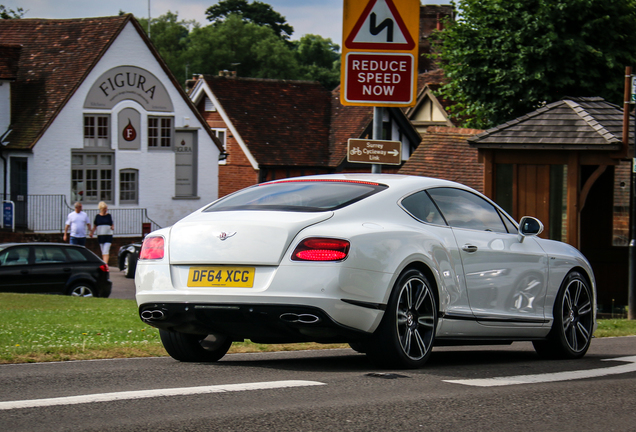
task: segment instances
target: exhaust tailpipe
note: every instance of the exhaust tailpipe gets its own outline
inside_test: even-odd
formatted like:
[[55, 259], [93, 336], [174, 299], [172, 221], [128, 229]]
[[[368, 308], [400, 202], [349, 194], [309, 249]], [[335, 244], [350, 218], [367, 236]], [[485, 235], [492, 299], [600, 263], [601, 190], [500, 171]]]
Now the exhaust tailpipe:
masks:
[[142, 319], [147, 321], [154, 320], [162, 320], [166, 318], [164, 311], [160, 310], [144, 310], [140, 315]]
[[311, 314], [301, 314], [289, 313], [285, 313], [280, 315], [280, 319], [288, 323], [316, 324], [322, 320], [318, 316]]

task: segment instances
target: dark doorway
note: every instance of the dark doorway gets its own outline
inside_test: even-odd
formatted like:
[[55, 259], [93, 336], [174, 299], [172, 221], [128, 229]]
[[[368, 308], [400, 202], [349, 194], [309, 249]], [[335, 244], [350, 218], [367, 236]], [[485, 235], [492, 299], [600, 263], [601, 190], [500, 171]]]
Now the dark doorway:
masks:
[[27, 186], [28, 182], [27, 167], [27, 158], [19, 157], [10, 157], [10, 200], [14, 202], [15, 208], [15, 227], [24, 229], [28, 227], [28, 216], [27, 212], [28, 196], [28, 190]]

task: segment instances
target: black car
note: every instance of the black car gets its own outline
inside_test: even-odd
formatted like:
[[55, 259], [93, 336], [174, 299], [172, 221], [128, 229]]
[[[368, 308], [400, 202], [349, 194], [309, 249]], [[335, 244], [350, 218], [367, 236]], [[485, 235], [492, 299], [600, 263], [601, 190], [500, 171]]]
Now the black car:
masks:
[[6, 243], [0, 245], [0, 292], [35, 293], [53, 293], [87, 297], [109, 297], [112, 287], [108, 265], [92, 252], [84, 247], [80, 246], [58, 243]]
[[135, 243], [124, 245], [119, 249], [118, 254], [118, 266], [121, 271], [123, 271], [126, 278], [134, 278], [138, 259], [142, 244], [141, 242], [139, 243]]

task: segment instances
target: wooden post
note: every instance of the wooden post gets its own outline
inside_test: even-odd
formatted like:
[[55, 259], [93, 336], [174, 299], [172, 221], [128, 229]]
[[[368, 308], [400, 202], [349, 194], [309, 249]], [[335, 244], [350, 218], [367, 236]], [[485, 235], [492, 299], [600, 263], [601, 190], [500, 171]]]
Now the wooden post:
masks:
[[580, 160], [578, 151], [573, 151], [569, 153], [568, 162], [567, 191], [567, 243], [580, 250], [580, 238], [579, 229], [580, 211], [578, 206], [579, 200], [579, 196]]

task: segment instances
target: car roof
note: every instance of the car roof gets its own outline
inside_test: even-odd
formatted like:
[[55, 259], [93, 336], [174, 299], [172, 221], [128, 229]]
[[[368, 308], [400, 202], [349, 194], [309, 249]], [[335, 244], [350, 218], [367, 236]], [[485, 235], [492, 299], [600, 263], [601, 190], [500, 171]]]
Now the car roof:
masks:
[[371, 182], [384, 184], [391, 188], [408, 190], [429, 188], [434, 187], [453, 187], [478, 192], [473, 189], [460, 183], [436, 178], [420, 176], [414, 176], [395, 174], [354, 173], [344, 173], [340, 174], [329, 174], [308, 176], [289, 178], [270, 181], [269, 184], [278, 182], [291, 181], [308, 180], [317, 181], [315, 180], [334, 181], [340, 180], [347, 181], [352, 181]]

